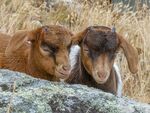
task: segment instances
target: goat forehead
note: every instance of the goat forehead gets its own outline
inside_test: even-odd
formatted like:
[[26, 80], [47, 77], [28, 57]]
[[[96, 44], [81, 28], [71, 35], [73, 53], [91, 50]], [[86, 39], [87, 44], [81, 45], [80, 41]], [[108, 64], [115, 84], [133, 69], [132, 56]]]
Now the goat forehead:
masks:
[[63, 45], [67, 45], [71, 43], [71, 38], [68, 38], [64, 36], [60, 37], [62, 36], [50, 36], [49, 38], [45, 38], [44, 41], [47, 42], [52, 43], [57, 45], [62, 44]]
[[111, 31], [103, 32], [105, 31], [96, 31], [94, 32], [89, 32], [85, 38], [84, 44], [85, 43], [89, 48], [98, 49], [103, 49], [107, 50], [106, 49], [110, 50], [112, 49], [116, 49], [118, 45], [118, 41], [117, 38], [116, 33], [112, 33]]
[[49, 34], [44, 37], [44, 42], [50, 43], [58, 46], [67, 46], [71, 44], [71, 35], [67, 34]]
[[72, 36], [73, 35], [71, 31], [61, 26], [55, 25], [51, 25], [50, 27], [49, 25], [49, 30], [48, 30], [51, 34], [59, 36], [63, 37], [61, 36], [66, 36], [66, 38], [70, 38], [67, 36]]

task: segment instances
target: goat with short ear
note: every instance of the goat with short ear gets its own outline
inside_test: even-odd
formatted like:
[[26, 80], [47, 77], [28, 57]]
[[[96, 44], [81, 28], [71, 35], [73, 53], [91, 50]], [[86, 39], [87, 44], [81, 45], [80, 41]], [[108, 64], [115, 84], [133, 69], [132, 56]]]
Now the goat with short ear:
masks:
[[112, 94], [118, 95], [117, 91], [119, 86], [118, 87], [119, 78], [117, 75], [115, 68], [113, 67], [114, 63], [115, 57], [119, 48], [122, 48], [126, 57], [130, 71], [133, 73], [136, 73], [138, 69], [138, 55], [136, 49], [133, 48], [122, 36], [115, 32], [115, 29], [111, 30], [110, 28], [103, 26], [91, 26], [84, 30], [85, 31], [80, 32], [74, 36], [73, 37], [73, 42], [80, 45], [80, 49], [76, 57], [76, 62], [73, 68], [69, 77], [66, 81], [67, 83], [76, 84], [83, 84], [97, 88], [101, 89], [107, 92], [114, 93]]
[[[73, 34], [67, 29], [61, 26], [53, 25], [49, 25], [51, 26], [45, 26], [29, 31], [20, 31], [14, 34], [7, 45], [7, 47], [5, 51], [5, 57], [4, 62], [2, 67], [6, 69], [8, 69], [16, 71], [23, 72], [38, 78], [54, 81], [59, 81], [59, 79], [64, 79], [68, 77], [70, 70], [69, 54], [71, 43], [71, 38]], [[1, 44], [0, 47], [1, 49]]]

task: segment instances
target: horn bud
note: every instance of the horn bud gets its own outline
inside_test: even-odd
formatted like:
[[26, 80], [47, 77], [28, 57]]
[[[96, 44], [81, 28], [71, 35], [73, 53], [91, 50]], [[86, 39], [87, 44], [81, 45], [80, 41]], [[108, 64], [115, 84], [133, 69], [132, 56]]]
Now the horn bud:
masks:
[[116, 31], [116, 29], [114, 25], [111, 30], [114, 34]]

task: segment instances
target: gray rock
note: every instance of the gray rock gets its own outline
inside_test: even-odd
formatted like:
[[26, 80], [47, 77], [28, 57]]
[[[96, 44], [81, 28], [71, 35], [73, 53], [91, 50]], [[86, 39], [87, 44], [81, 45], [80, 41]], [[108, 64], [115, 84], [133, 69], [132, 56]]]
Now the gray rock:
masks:
[[125, 97], [120, 98], [108, 93], [105, 93], [100, 90], [92, 88], [82, 85], [69, 85], [64, 83], [52, 82], [47, 81], [33, 78], [25, 74], [17, 72], [14, 72], [6, 70], [0, 70], [0, 113], [54, 113], [150, 113], [150, 105], [142, 103], [136, 102]]

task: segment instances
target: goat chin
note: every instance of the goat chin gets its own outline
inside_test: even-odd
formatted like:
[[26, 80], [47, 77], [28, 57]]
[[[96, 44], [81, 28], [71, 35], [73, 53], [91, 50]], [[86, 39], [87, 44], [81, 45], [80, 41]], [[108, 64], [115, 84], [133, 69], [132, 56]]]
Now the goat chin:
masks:
[[120, 97], [122, 96], [122, 82], [121, 75], [119, 67], [115, 62], [113, 66], [117, 79], [117, 96]]

